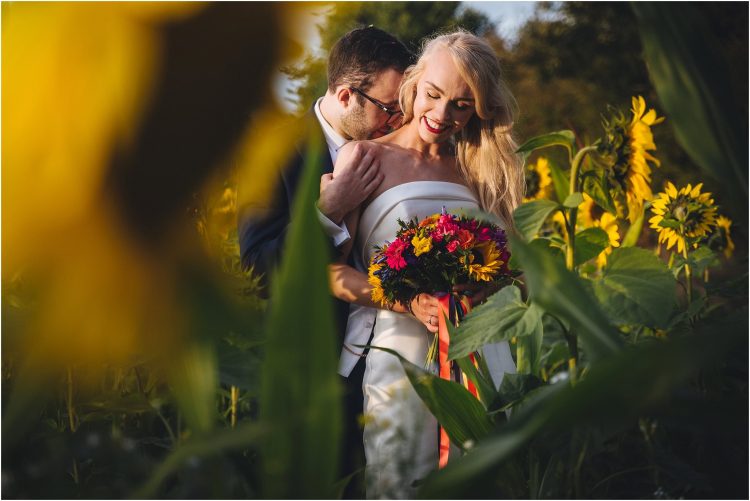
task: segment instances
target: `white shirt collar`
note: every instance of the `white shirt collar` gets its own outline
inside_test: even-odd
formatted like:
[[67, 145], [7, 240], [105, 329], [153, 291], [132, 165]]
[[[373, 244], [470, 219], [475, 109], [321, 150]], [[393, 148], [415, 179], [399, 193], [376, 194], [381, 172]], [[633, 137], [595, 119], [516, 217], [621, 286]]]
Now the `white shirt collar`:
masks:
[[323, 116], [320, 108], [320, 104], [323, 98], [321, 97], [316, 102], [314, 106], [314, 111], [323, 131], [332, 161], [335, 164], [339, 149], [349, 141], [336, 132]]

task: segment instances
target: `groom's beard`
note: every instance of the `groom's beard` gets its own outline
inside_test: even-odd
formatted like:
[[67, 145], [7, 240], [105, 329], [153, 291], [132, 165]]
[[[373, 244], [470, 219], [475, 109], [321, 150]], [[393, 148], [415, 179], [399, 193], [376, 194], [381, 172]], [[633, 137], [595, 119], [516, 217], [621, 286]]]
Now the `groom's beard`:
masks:
[[362, 140], [373, 139], [385, 135], [380, 129], [374, 128], [367, 123], [367, 117], [364, 109], [361, 105], [353, 108], [341, 117], [341, 125], [344, 133], [353, 140]]

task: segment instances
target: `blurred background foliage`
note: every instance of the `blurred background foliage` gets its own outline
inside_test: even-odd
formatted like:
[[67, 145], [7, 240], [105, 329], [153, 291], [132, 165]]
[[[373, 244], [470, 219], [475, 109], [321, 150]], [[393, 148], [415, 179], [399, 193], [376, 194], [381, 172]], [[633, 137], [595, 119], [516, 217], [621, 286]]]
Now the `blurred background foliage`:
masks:
[[[522, 140], [554, 130], [571, 129], [584, 144], [601, 135], [601, 115], [609, 104], [625, 109], [632, 95], [642, 95], [668, 122], [653, 130], [662, 166], [653, 172], [656, 192], [667, 177], [679, 185], [703, 180], [697, 161], [680, 146], [645, 63], [640, 24], [631, 4], [602, 2], [541, 3], [514, 40], [503, 38], [487, 15], [456, 2], [320, 3], [320, 53], [304, 54], [295, 37], [299, 11], [310, 3], [154, 3], [6, 3], [2, 4], [2, 493], [5, 498], [144, 497], [148, 498], [329, 497], [338, 454], [334, 445], [339, 438], [338, 405], [328, 299], [314, 283], [299, 282], [301, 254], [322, 272], [325, 254], [311, 224], [298, 226], [297, 250], [279, 272], [285, 281], [275, 307], [259, 298], [257, 276], [240, 268], [236, 228], [237, 205], [267, 196], [274, 171], [288, 152], [289, 136], [269, 134], [286, 116], [270, 92], [277, 64], [299, 85], [292, 95], [297, 112], [305, 111], [325, 90], [325, 54], [337, 37], [357, 26], [371, 24], [392, 32], [417, 52], [423, 36], [460, 26], [487, 38], [496, 49], [521, 109], [517, 130]], [[741, 430], [738, 449], [722, 450], [732, 440], [717, 427], [716, 415], [736, 416], [736, 405], [747, 409], [747, 349], [726, 353], [725, 343], [705, 350], [727, 359], [701, 373], [696, 386], [715, 401], [717, 413], [695, 408], [695, 392], [683, 394], [669, 430], [655, 427], [653, 414], [608, 442], [571, 427], [556, 435], [544, 427], [531, 447], [499, 469], [434, 481], [432, 494], [462, 492], [486, 497], [645, 496], [746, 495], [747, 421], [730, 422], [727, 431]], [[747, 5], [720, 2], [690, 4], [715, 39], [711, 57], [724, 59], [734, 110], [747, 138]], [[744, 207], [736, 204], [723, 210], [744, 223], [734, 227], [735, 257], [717, 269], [711, 291], [738, 308], [747, 303], [747, 231]], [[697, 364], [694, 350], [686, 348], [646, 355], [631, 381], [641, 387], [664, 380], [668, 364], [656, 369], [662, 354], [673, 364]], [[566, 352], [560, 326], [546, 326], [542, 363], [552, 380]], [[565, 423], [573, 423], [602, 393], [574, 393], [582, 405], [566, 413]], [[536, 386], [520, 377], [516, 387], [501, 389], [508, 404]], [[708, 336], [714, 328], [743, 329], [736, 317], [721, 324], [704, 323], [693, 329]], [[321, 313], [302, 328], [282, 313], [289, 310]], [[634, 466], [649, 474], [637, 480], [617, 469], [631, 459], [652, 461]], [[720, 204], [730, 187], [717, 178], [704, 179]], [[611, 362], [608, 382], [617, 381], [617, 369], [639, 357]], [[656, 464], [668, 464], [671, 481], [660, 481]], [[704, 462], [688, 466], [681, 458], [698, 454]], [[598, 454], [576, 457], [594, 442]], [[318, 188], [312, 176], [306, 185], [308, 197]], [[303, 354], [315, 353], [319, 364], [307, 364]], [[620, 385], [623, 406], [632, 396]], [[550, 162], [565, 163], [552, 149]], [[476, 493], [459, 480], [470, 478]]]

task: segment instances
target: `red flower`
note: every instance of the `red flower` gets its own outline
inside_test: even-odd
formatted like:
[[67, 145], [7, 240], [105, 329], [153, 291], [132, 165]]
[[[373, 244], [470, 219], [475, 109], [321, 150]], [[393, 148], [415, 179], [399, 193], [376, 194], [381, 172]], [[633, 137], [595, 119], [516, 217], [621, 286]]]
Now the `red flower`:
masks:
[[487, 227], [482, 227], [484, 228], [480, 228], [476, 235], [476, 240], [479, 242], [483, 242], [492, 239], [493, 235], [493, 233], [491, 229]]
[[464, 229], [460, 229], [458, 233], [457, 238], [458, 243], [463, 249], [467, 249], [471, 247], [474, 242], [474, 237], [471, 232]]
[[446, 245], [446, 249], [451, 253], [455, 252], [459, 245], [459, 241], [457, 240], [452, 240]]
[[409, 243], [399, 239], [395, 239], [388, 247], [385, 252], [387, 263], [389, 267], [395, 270], [403, 269], [407, 264], [402, 254], [408, 247]]

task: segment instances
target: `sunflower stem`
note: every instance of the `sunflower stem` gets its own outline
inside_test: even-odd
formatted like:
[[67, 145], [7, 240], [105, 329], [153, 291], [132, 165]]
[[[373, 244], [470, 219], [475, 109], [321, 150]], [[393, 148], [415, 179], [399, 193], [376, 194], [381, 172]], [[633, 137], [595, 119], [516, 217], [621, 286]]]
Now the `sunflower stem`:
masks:
[[237, 417], [237, 412], [239, 396], [239, 388], [235, 386], [231, 386], [230, 390], [231, 398], [231, 427], [234, 428], [236, 427]]
[[[570, 208], [567, 220], [568, 225], [566, 238], [567, 242], [566, 249], [566, 267], [573, 272], [574, 266], [575, 232], [577, 218], [577, 208]], [[579, 191], [579, 170], [585, 156], [590, 152], [597, 149], [593, 146], [588, 146], [581, 149], [574, 157], [571, 166], [571, 170], [569, 190], [569, 195]]]
[[73, 402], [73, 379], [72, 370], [69, 366], [67, 369], [67, 399], [66, 399], [69, 423], [70, 428], [71, 432], [75, 432], [77, 428], [76, 423], [76, 419], [75, 410]]
[[687, 296], [688, 306], [692, 303], [692, 272], [690, 266], [687, 261], [688, 257], [687, 256], [687, 250], [685, 247], [683, 250], [683, 256], [686, 262], [684, 266], [685, 275], [686, 281], [686, 292]]

